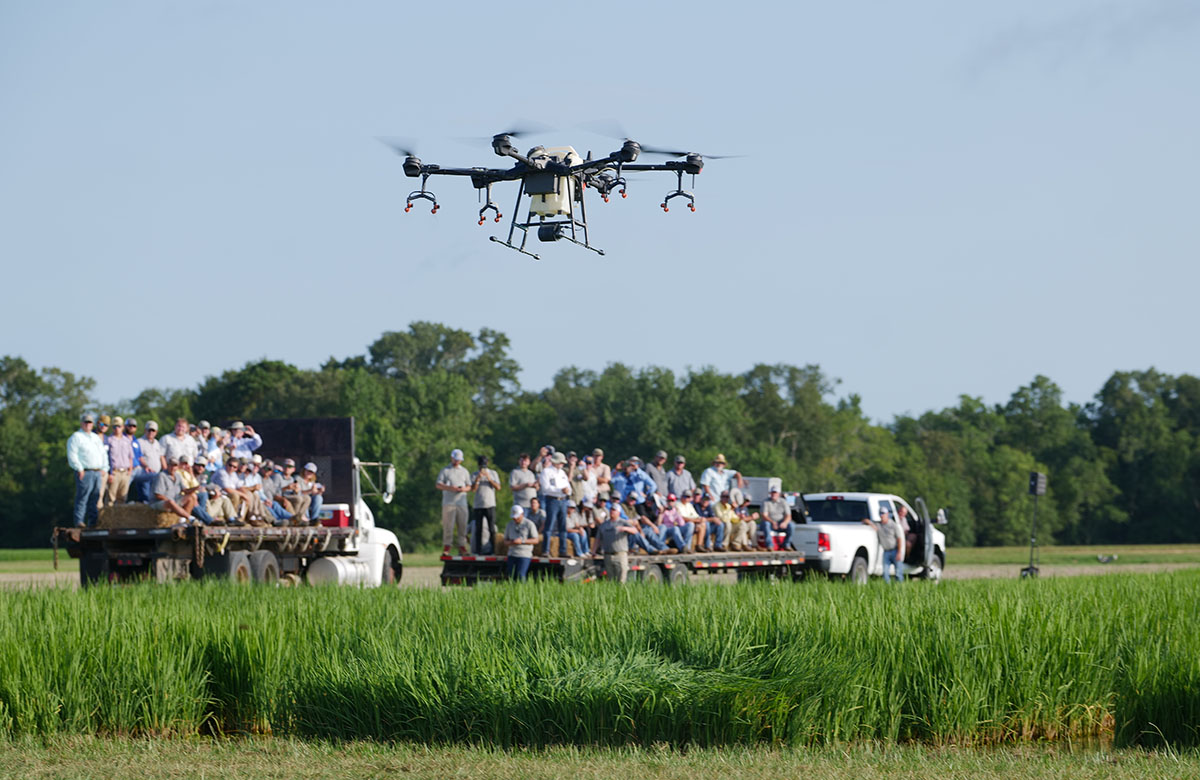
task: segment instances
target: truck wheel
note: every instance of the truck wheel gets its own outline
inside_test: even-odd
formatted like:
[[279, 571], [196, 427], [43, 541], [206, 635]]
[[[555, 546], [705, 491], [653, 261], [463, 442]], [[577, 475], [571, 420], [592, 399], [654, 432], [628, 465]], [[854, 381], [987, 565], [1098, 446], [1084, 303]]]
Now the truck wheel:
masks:
[[398, 559], [394, 550], [390, 547], [386, 550], [381, 582], [385, 585], [398, 585], [401, 579], [402, 573], [402, 565]]
[[923, 579], [930, 580], [936, 583], [941, 581], [943, 575], [944, 563], [943, 556], [939, 553], [935, 553], [931, 564], [921, 575]]
[[848, 582], [858, 585], [865, 585], [868, 581], [869, 574], [867, 560], [860, 556], [855, 558], [848, 576]]
[[89, 553], [80, 558], [80, 577], [81, 587], [85, 588], [100, 582], [105, 582], [108, 578], [108, 557], [101, 553]]
[[249, 554], [249, 563], [252, 580], [255, 584], [278, 585], [280, 576], [279, 563], [274, 553], [268, 550], [257, 550]]
[[667, 571], [666, 583], [675, 587], [687, 585], [690, 577], [690, 572], [687, 567], [677, 564]]
[[656, 564], [646, 564], [645, 569], [641, 572], [640, 581], [648, 583], [659, 584], [664, 583], [664, 576], [662, 568]]

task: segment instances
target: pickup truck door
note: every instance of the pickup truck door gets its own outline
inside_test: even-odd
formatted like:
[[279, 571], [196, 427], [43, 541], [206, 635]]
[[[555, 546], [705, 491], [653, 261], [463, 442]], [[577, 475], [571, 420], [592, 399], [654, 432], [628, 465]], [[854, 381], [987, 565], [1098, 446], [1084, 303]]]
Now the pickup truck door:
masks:
[[[874, 520], [878, 524], [880, 516], [880, 510], [887, 509], [890, 523], [896, 522], [896, 509], [891, 500], [887, 499], [878, 499], [874, 511], [875, 515]], [[882, 576], [884, 572], [883, 549], [877, 535], [873, 533], [875, 545], [875, 564], [872, 568], [872, 573], [877, 575]]]
[[923, 498], [918, 496], [914, 501], [920, 514], [920, 519], [923, 525], [923, 538], [924, 544], [923, 565], [928, 568], [932, 563], [934, 555], [933, 530], [933, 525], [927, 507], [926, 503]]

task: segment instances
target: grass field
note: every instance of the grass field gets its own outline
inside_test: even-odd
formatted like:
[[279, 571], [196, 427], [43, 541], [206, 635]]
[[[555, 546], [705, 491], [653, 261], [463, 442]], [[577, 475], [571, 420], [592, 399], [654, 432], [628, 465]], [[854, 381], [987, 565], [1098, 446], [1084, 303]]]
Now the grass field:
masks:
[[467, 746], [442, 747], [364, 742], [337, 742], [260, 738], [237, 740], [185, 739], [175, 740], [56, 738], [48, 740], [18, 740], [0, 754], [0, 776], [40, 779], [77, 777], [140, 780], [149, 777], [210, 777], [267, 778], [386, 777], [477, 778], [576, 778], [602, 780], [619, 777], [687, 779], [727, 777], [769, 780], [798, 777], [862, 779], [922, 778], [986, 780], [1115, 780], [1193, 778], [1200, 776], [1200, 756], [1194, 751], [1113, 750], [1082, 746], [1069, 749], [1041, 745], [999, 749], [938, 748], [869, 744], [835, 748], [795, 749], [761, 747], [678, 751], [662, 744], [645, 748], [557, 748], [535, 751], [513, 751]]
[[864, 742], [982, 745], [1092, 737], [1124, 744], [1191, 746], [1200, 741], [1200, 572], [1037, 581], [985, 581], [889, 588], [881, 583], [858, 589], [827, 582], [664, 588], [538, 583], [450, 591], [325, 588], [241, 590], [210, 583], [112, 588], [0, 590], [0, 732], [16, 736], [136, 734], [183, 736], [208, 733], [289, 735], [303, 738], [397, 740], [431, 744], [643, 746], [817, 745]]

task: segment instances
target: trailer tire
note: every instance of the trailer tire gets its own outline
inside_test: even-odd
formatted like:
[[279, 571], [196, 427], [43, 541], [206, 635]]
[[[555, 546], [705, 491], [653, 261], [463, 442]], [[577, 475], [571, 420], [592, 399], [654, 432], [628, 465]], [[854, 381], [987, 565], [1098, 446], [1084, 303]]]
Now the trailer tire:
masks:
[[249, 565], [253, 583], [273, 586], [278, 585], [280, 577], [280, 568], [278, 560], [273, 552], [269, 550], [257, 550], [249, 554]]
[[667, 571], [666, 579], [666, 583], [673, 587], [678, 587], [687, 585], [690, 577], [690, 570], [685, 566], [677, 564]]
[[382, 575], [382, 583], [385, 585], [399, 585], [402, 575], [402, 565], [394, 548], [388, 547], [385, 553], [385, 557]]
[[204, 577], [219, 580], [227, 580], [240, 584], [249, 584], [254, 581], [250, 563], [250, 556], [246, 551], [235, 550], [219, 555], [208, 556], [205, 561], [204, 570]]
[[662, 584], [665, 579], [663, 570], [658, 564], [648, 563], [640, 573], [639, 580], [642, 582], [656, 584]]
[[863, 585], [867, 584], [869, 577], [869, 573], [867, 559], [861, 556], [856, 556], [847, 577], [847, 582], [858, 585]]
[[108, 560], [107, 555], [100, 553], [86, 553], [80, 559], [80, 586], [85, 588], [98, 583], [108, 581]]

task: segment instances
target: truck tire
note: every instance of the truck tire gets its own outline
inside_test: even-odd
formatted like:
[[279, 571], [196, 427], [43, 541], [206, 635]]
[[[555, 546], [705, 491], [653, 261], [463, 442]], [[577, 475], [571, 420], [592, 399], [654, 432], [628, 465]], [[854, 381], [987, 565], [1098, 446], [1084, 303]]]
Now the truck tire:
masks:
[[249, 564], [253, 583], [273, 586], [278, 585], [280, 577], [280, 569], [278, 560], [273, 552], [268, 550], [257, 550], [249, 554]]
[[941, 553], [937, 551], [934, 555], [931, 566], [926, 568], [921, 575], [922, 579], [930, 580], [936, 583], [941, 581], [943, 574], [944, 564], [944, 560]]
[[399, 585], [402, 575], [402, 564], [398, 559], [395, 550], [390, 547], [386, 550], [382, 575], [382, 584], [387, 585]]
[[678, 587], [687, 585], [690, 578], [690, 570], [685, 566], [677, 564], [666, 573], [666, 583], [673, 587]]
[[85, 588], [95, 584], [107, 581], [109, 572], [107, 555], [100, 553], [87, 553], [80, 558], [80, 586]]
[[662, 568], [656, 564], [650, 563], [646, 565], [644, 570], [640, 572], [639, 581], [647, 583], [662, 584], [665, 578]]
[[868, 564], [866, 558], [857, 555], [847, 576], [847, 581], [853, 584], [860, 585], [864, 585], [868, 582], [869, 576]]
[[244, 551], [232, 551], [219, 555], [210, 556], [206, 559], [204, 567], [204, 579], [226, 580], [241, 584], [250, 584], [253, 580], [249, 554]]

